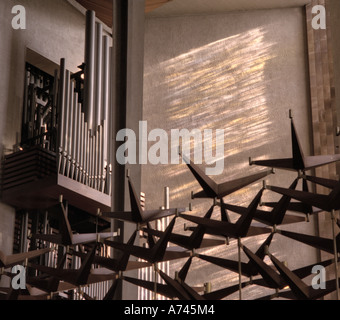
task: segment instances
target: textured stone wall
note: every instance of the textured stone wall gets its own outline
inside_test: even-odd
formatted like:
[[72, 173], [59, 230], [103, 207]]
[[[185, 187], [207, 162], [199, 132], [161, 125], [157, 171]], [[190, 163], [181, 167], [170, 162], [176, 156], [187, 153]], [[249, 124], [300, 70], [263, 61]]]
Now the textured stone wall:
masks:
[[[171, 129], [225, 129], [225, 168], [223, 174], [211, 177], [217, 182], [238, 178], [263, 169], [249, 165], [248, 158], [259, 159], [291, 157], [289, 109], [293, 110], [294, 120], [306, 156], [312, 152], [308, 59], [305, 10], [301, 8], [236, 12], [226, 14], [160, 18], [151, 18], [146, 21], [144, 106], [143, 115], [148, 124], [148, 129], [161, 128], [169, 133]], [[190, 200], [190, 194], [201, 189], [186, 165], [162, 165], [154, 166], [149, 164], [142, 167], [142, 191], [146, 193], [146, 207], [152, 209], [163, 205], [163, 187], [170, 187], [170, 207], [186, 206], [192, 201], [193, 213], [202, 217], [212, 204], [212, 200]], [[301, 267], [317, 261], [317, 254], [315, 250], [275, 234], [270, 251], [291, 268]], [[204, 282], [210, 281], [214, 290], [238, 283], [238, 275], [208, 264], [194, 257], [188, 278], [188, 283], [195, 286], [202, 286]], [[262, 186], [262, 180], [225, 198], [228, 203], [247, 206]], [[232, 240], [228, 246], [204, 250], [203, 254], [237, 260], [237, 240]], [[276, 174], [267, 178], [267, 183], [288, 187], [296, 177], [295, 173], [277, 170]], [[313, 217], [310, 222], [279, 227], [314, 235], [315, 227]], [[253, 285], [244, 290], [243, 297], [249, 299], [263, 295], [269, 292]], [[255, 251], [267, 236], [247, 238], [241, 241]], [[172, 277], [183, 266], [185, 259], [171, 263], [170, 271]], [[184, 235], [184, 220], [178, 218], [174, 231]], [[278, 199], [276, 194], [265, 190], [263, 200]], [[219, 211], [216, 207], [213, 218], [219, 219]], [[232, 215], [233, 222], [238, 218]], [[200, 168], [206, 168], [204, 162]], [[239, 298], [235, 295], [228, 298]], [[243, 254], [242, 260], [247, 261]]]

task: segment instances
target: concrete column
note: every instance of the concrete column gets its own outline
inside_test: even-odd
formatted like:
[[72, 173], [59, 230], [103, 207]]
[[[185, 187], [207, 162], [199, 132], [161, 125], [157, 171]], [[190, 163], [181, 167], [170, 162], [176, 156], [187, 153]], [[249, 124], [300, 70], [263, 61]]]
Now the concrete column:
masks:
[[[131, 178], [133, 182], [137, 192], [140, 192], [141, 182], [141, 166], [138, 164], [134, 165], [128, 164], [124, 166], [117, 163], [116, 158], [116, 150], [122, 142], [116, 142], [116, 135], [119, 130], [126, 128], [132, 129], [138, 135], [139, 122], [142, 118], [143, 103], [144, 41], [145, 0], [113, 0], [113, 56], [112, 111], [113, 117], [113, 160], [112, 203], [112, 211], [117, 211], [130, 210], [129, 197], [127, 186], [126, 172], [129, 168]], [[135, 225], [115, 222], [114, 229], [121, 228], [121, 236], [120, 241], [126, 242], [135, 229]], [[121, 296], [116, 298], [137, 300], [137, 287], [123, 284]], [[131, 275], [137, 277], [137, 271]]]

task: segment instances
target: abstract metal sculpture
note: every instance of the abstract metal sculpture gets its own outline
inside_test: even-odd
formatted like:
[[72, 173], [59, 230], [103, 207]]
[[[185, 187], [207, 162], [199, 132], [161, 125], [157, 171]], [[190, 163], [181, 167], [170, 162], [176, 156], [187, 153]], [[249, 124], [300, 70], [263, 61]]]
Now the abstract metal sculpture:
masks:
[[230, 194], [263, 178], [273, 173], [273, 170], [269, 170], [262, 172], [249, 176], [240, 178], [235, 180], [227, 181], [223, 183], [219, 184], [216, 183], [210, 178], [196, 165], [183, 154], [183, 159], [194, 176], [203, 189], [203, 190], [197, 193], [192, 194], [192, 198], [216, 198], [220, 199]]
[[43, 249], [31, 251], [23, 253], [21, 253], [10, 255], [6, 255], [2, 252], [0, 250], [0, 268], [8, 268], [19, 264], [27, 260], [35, 258], [45, 254], [52, 250], [49, 248], [45, 248], [47, 249]]
[[[290, 204], [291, 198], [287, 196], [283, 196], [280, 201], [275, 204], [271, 212], [261, 210], [257, 210], [254, 216], [254, 220], [256, 220], [270, 226], [285, 224], [296, 223], [301, 222], [306, 220], [301, 217], [286, 214]], [[223, 203], [223, 207], [234, 212], [242, 215], [246, 213], [247, 208], [242, 207]], [[289, 189], [295, 189], [298, 181], [297, 178], [290, 187]]]
[[249, 206], [245, 214], [241, 216], [235, 224], [225, 221], [220, 221], [209, 219], [192, 216], [185, 214], [180, 214], [180, 218], [181, 217], [187, 220], [198, 224], [202, 226], [206, 227], [206, 233], [215, 235], [219, 235], [227, 237], [236, 238], [247, 237], [271, 232], [271, 229], [268, 228], [251, 226], [251, 223], [261, 199], [263, 189], [261, 189]]
[[177, 252], [179, 257], [183, 257], [182, 253], [184, 252], [184, 257], [188, 254], [183, 251], [175, 252], [177, 251], [171, 251], [171, 248], [167, 249], [167, 247], [171, 234], [173, 228], [176, 220], [176, 216], [171, 222], [160, 239], [156, 243], [152, 248], [145, 248], [121, 243], [108, 240], [104, 240], [105, 244], [106, 244], [120, 250], [127, 252], [132, 255], [152, 263], [163, 261], [167, 251], [175, 255]]
[[269, 167], [274, 168], [278, 168], [287, 170], [300, 171], [304, 172], [312, 169], [318, 167], [332, 163], [340, 160], [340, 155], [313, 156], [305, 156], [302, 150], [301, 146], [296, 130], [290, 110], [291, 126], [291, 136], [292, 154], [292, 158], [287, 158], [268, 160], [259, 160], [253, 161], [250, 157], [250, 165], [256, 165]]
[[103, 217], [120, 220], [127, 221], [142, 225], [155, 220], [174, 215], [178, 213], [186, 211], [185, 208], [161, 209], [155, 210], [144, 210], [141, 208], [140, 201], [133, 185], [130, 178], [128, 176], [128, 181], [130, 200], [131, 211], [127, 212], [105, 212], [101, 214]]
[[[208, 256], [201, 254], [197, 254], [197, 257], [201, 259], [214, 264], [221, 267], [237, 273], [239, 272], [239, 262], [237, 261], [226, 259]], [[245, 276], [250, 278], [259, 274], [256, 264], [252, 261], [250, 259], [248, 263], [241, 262], [241, 273]], [[258, 258], [257, 259], [263, 260], [266, 255], [265, 250], [266, 246], [269, 246], [273, 238], [273, 232], [263, 243], [254, 255]]]
[[62, 210], [62, 214], [60, 216], [60, 234], [54, 235], [37, 234], [32, 236], [34, 239], [38, 239], [66, 246], [76, 245], [80, 244], [91, 243], [99, 239], [113, 237], [117, 236], [116, 232], [101, 233], [81, 234], [73, 234], [67, 215], [67, 203], [65, 208], [64, 204], [63, 206], [62, 196], [60, 200], [60, 205]]
[[[113, 300], [124, 281], [154, 292], [154, 297], [161, 295], [170, 299], [197, 300], [221, 300], [237, 292], [241, 300], [243, 288], [255, 285], [268, 289], [274, 289], [277, 293], [258, 298], [262, 301], [277, 298], [314, 300], [336, 290], [339, 298], [338, 265], [340, 249], [340, 234], [335, 233], [335, 225], [340, 225], [340, 220], [336, 219], [334, 211], [340, 209], [340, 181], [306, 175], [306, 171], [340, 160], [340, 155], [320, 156], [304, 156], [291, 114], [291, 132], [292, 158], [250, 161], [250, 165], [266, 166], [272, 169], [217, 184], [195, 164], [183, 155], [183, 160], [203, 190], [192, 194], [192, 199], [214, 199], [214, 203], [205, 214], [199, 210], [198, 215], [186, 214], [187, 208], [170, 208], [151, 210], [143, 210], [131, 178], [127, 178], [130, 201], [130, 211], [109, 212], [111, 207], [112, 144], [109, 138], [112, 130], [112, 117], [110, 113], [110, 69], [112, 64], [108, 37], [103, 35], [102, 25], [95, 22], [95, 13], [89, 10], [86, 14], [86, 32], [85, 61], [79, 73], [73, 75], [65, 66], [65, 59], [61, 59], [60, 70], [52, 77], [46, 77], [45, 86], [39, 87], [35, 86], [36, 71], [31, 65], [26, 75], [25, 98], [21, 151], [5, 157], [3, 189], [6, 201], [10, 204], [20, 205], [23, 194], [27, 193], [23, 206], [34, 207], [39, 201], [31, 202], [32, 186], [36, 186], [48, 200], [40, 205], [46, 210], [52, 203], [58, 210], [58, 234], [34, 233], [29, 239], [33, 248], [37, 240], [42, 249], [7, 256], [0, 252], [1, 275], [12, 278], [13, 274], [3, 269], [24, 262], [32, 275], [27, 276], [27, 290], [16, 291], [10, 288], [0, 288], [0, 299], [48, 299], [53, 297], [53, 293], [77, 290], [82, 299], [90, 300], [95, 298], [80, 290], [78, 286], [110, 281], [102, 300]], [[326, 267], [335, 264], [335, 278], [326, 282], [326, 289], [314, 290], [302, 280], [308, 276], [313, 264], [292, 271], [268, 251], [275, 233], [335, 255], [333, 259], [326, 260], [317, 264]], [[79, 208], [98, 218], [126, 221], [136, 224], [136, 229], [126, 243], [111, 240], [119, 234], [113, 232], [75, 233], [69, 221], [68, 203], [72, 201]], [[187, 279], [194, 259], [223, 268], [239, 275], [239, 283], [212, 292], [201, 287], [192, 287]], [[225, 197], [272, 174], [274, 168], [296, 171], [300, 173], [288, 189], [264, 184], [247, 207], [237, 206], [225, 201]], [[323, 212], [321, 210], [332, 212], [333, 239], [281, 230], [277, 226], [305, 222], [305, 217], [287, 214], [291, 210], [306, 215]], [[229, 244], [229, 238], [237, 240], [238, 260], [234, 260], [207, 255], [204, 250]], [[176, 259], [187, 259], [174, 279], [158, 267], [158, 263]], [[126, 276], [124, 272], [152, 266], [159, 279], [153, 281]], [[270, 234], [255, 253], [242, 243], [242, 239], [265, 234]], [[193, 232], [188, 236], [173, 232], [175, 223], [180, 219], [197, 224], [186, 229]], [[56, 252], [57, 258], [52, 267], [42, 259], [30, 263], [26, 261], [51, 252]], [[307, 181], [331, 189], [328, 195], [312, 193], [308, 190]], [[266, 189], [282, 195], [278, 202], [260, 202]], [[164, 232], [151, 227], [151, 223], [166, 217], [173, 217]], [[148, 248], [136, 245], [138, 233], [146, 234]], [[215, 206], [220, 206], [220, 220], [212, 219]], [[235, 224], [231, 221], [228, 210], [240, 215]], [[70, 267], [67, 263], [81, 260], [80, 268]], [[115, 256], [104, 251], [104, 247], [114, 248]], [[46, 248], [48, 242], [59, 245], [58, 249]], [[271, 211], [259, 210], [260, 205], [271, 207]], [[241, 250], [246, 255], [248, 262], [241, 261]], [[295, 189], [302, 178], [302, 191]], [[265, 262], [266, 255], [270, 258], [272, 265]], [[259, 222], [265, 226], [252, 225], [253, 221]], [[61, 193], [68, 199], [65, 206]], [[138, 257], [139, 261], [130, 260], [131, 256]], [[242, 276], [249, 277], [249, 281], [242, 281]], [[50, 190], [50, 183], [58, 185]], [[205, 235], [212, 235], [220, 238], [209, 238]]]
[[[205, 227], [198, 226], [194, 228], [194, 230], [190, 236], [186, 236], [172, 233], [170, 236], [169, 241], [177, 245], [185, 248], [189, 250], [197, 249], [199, 248], [203, 248], [225, 244], [225, 241], [218, 239], [204, 239], [205, 231]], [[148, 234], [160, 237], [164, 234], [164, 232], [148, 228], [141, 229]], [[212, 206], [208, 211], [204, 217], [206, 219], [210, 219], [213, 212], [214, 206]]]

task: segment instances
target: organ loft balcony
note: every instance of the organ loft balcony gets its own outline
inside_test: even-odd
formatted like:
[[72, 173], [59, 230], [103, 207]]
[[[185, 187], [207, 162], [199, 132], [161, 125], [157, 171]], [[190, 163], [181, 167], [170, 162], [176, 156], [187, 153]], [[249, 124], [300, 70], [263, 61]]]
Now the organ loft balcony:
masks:
[[103, 212], [111, 210], [111, 143], [108, 138], [111, 127], [109, 109], [110, 56], [109, 37], [103, 33], [103, 25], [95, 20], [95, 15], [93, 11], [88, 11], [86, 19], [86, 31], [85, 62], [78, 67], [80, 71], [73, 73], [67, 69], [65, 59], [61, 57], [59, 66], [55, 69], [54, 74], [48, 73], [27, 61], [25, 72], [24, 98], [20, 141], [17, 145], [14, 152], [3, 157], [2, 172], [2, 201], [19, 209], [45, 209], [57, 204], [60, 194], [72, 206], [94, 215], [99, 211]]

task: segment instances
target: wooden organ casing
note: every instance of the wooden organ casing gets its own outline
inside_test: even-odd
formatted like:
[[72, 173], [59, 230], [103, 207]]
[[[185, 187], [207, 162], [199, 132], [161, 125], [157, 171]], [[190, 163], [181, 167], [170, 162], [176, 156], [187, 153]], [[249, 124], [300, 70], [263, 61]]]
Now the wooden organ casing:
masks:
[[86, 38], [84, 60], [81, 70], [77, 73], [73, 74], [65, 68], [66, 63], [64, 57], [60, 61], [60, 69], [55, 71], [54, 77], [37, 73], [33, 66], [26, 67], [24, 101], [21, 140], [17, 149], [11, 154], [4, 156], [2, 170], [2, 201], [17, 208], [32, 209], [45, 209], [57, 204], [61, 194], [71, 205], [94, 215], [99, 211], [111, 211], [111, 174], [112, 162], [111, 155], [112, 151], [110, 138], [111, 126], [110, 103], [111, 60], [110, 56], [111, 52], [109, 36], [103, 34], [103, 25], [95, 20], [95, 13], [87, 10], [86, 17]]

